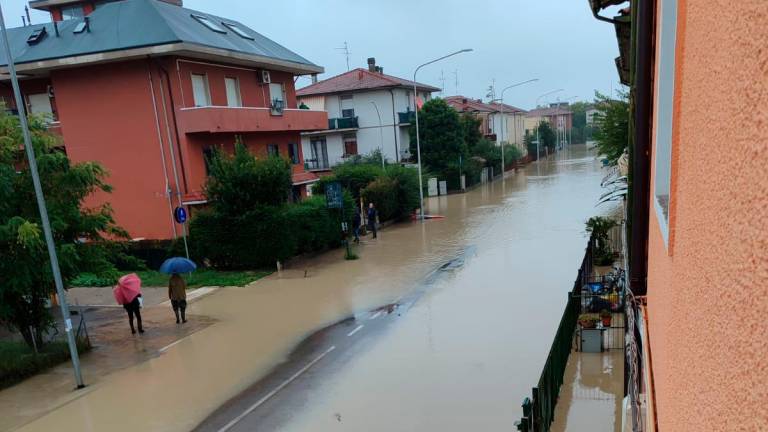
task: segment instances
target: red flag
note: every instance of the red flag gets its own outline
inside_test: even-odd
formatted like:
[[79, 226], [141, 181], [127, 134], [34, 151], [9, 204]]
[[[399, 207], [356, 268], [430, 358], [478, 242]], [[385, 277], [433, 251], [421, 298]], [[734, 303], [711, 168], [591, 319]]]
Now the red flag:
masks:
[[421, 109], [423, 107], [424, 103], [421, 97], [417, 97], [416, 101], [417, 109]]

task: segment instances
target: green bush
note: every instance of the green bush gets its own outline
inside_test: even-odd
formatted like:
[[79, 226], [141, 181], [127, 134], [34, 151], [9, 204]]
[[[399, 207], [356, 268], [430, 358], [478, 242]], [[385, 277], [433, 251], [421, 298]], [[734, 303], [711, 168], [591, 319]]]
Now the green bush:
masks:
[[392, 219], [397, 216], [398, 210], [398, 184], [396, 180], [390, 177], [382, 176], [369, 184], [361, 193], [366, 207], [366, 209], [369, 203], [373, 203], [377, 210], [380, 222]]
[[[37, 354], [28, 346], [22, 342], [6, 341], [0, 341], [0, 390], [13, 385], [48, 368], [52, 367], [69, 359], [69, 350], [66, 342], [52, 342], [43, 346]], [[78, 352], [85, 352], [89, 348], [83, 343], [78, 343]]]
[[[295, 254], [317, 251], [341, 245], [341, 216], [339, 210], [327, 208], [324, 196], [314, 196], [297, 203], [286, 207], [283, 212], [285, 220], [288, 225], [291, 239]], [[354, 203], [348, 193], [345, 199], [345, 209], [347, 213], [354, 210]]]
[[507, 169], [511, 168], [515, 163], [518, 160], [522, 158], [522, 152], [518, 146], [514, 145], [506, 144], [504, 147], [504, 160], [506, 168]]
[[324, 194], [326, 185], [331, 182], [338, 181], [342, 187], [350, 192], [355, 200], [359, 199], [361, 190], [377, 178], [384, 174], [380, 165], [348, 162], [333, 167], [333, 175], [324, 177], [313, 186], [313, 195], [320, 195]]
[[376, 206], [380, 221], [394, 220], [409, 216], [419, 205], [419, 186], [418, 173], [414, 168], [398, 166], [388, 166], [386, 173], [370, 183], [360, 192], [366, 206], [372, 202]]

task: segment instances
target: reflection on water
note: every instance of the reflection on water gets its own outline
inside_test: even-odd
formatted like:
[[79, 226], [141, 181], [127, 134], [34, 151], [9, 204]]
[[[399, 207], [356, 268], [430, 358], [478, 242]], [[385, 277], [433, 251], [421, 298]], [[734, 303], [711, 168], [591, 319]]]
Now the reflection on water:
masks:
[[243, 289], [227, 289], [191, 305], [191, 313], [209, 316], [219, 322], [183, 340], [160, 357], [106, 377], [85, 395], [26, 427], [23, 431], [73, 430], [84, 431], [187, 431], [222, 403], [237, 394], [283, 360], [293, 347], [312, 331], [355, 313], [384, 305], [418, 287], [433, 269], [455, 256], [464, 256], [465, 262], [451, 271], [450, 277], [439, 278], [404, 318], [374, 345], [305, 399], [310, 402], [285, 429], [300, 431], [345, 430], [353, 431], [432, 430], [508, 430], [520, 414], [519, 403], [537, 379], [584, 247], [583, 222], [595, 213], [601, 175], [598, 163], [580, 146], [575, 146], [549, 161], [542, 161], [508, 177], [463, 194], [427, 199], [428, 213], [446, 215], [446, 219], [397, 225], [380, 233], [378, 241], [369, 240], [359, 248], [360, 261], [344, 261], [340, 250], [291, 265], [289, 269]]

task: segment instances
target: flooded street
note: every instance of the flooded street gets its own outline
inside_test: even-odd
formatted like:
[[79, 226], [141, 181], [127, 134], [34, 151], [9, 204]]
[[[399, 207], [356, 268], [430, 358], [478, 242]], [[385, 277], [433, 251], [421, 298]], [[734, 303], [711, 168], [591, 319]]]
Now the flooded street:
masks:
[[[305, 383], [295, 382], [280, 388], [280, 406], [273, 399], [268, 415], [253, 411], [231, 427], [235, 430], [338, 431], [423, 431], [509, 430], [521, 414], [520, 404], [539, 376], [585, 246], [584, 220], [607, 209], [594, 208], [601, 191], [599, 162], [581, 146], [574, 146], [549, 159], [464, 194], [428, 199], [428, 213], [444, 215], [446, 219], [400, 224], [381, 231], [378, 240], [368, 240], [358, 248], [359, 261], [344, 261], [339, 250], [294, 263], [285, 270], [242, 289], [223, 289], [191, 305], [190, 313], [207, 316], [216, 323], [182, 340], [155, 358], [92, 383], [80, 397], [20, 429], [24, 431], [70, 430], [85, 431], [187, 431], [199, 424], [225, 402], [241, 393], [288, 358], [291, 352], [309, 334], [354, 315], [342, 337], [346, 345], [313, 366]], [[385, 318], [371, 310], [399, 301], [403, 305], [390, 315], [388, 326], [375, 328], [374, 323]], [[254, 405], [244, 398], [242, 410]], [[88, 381], [87, 356], [84, 371]], [[310, 359], [296, 359], [304, 365]]]

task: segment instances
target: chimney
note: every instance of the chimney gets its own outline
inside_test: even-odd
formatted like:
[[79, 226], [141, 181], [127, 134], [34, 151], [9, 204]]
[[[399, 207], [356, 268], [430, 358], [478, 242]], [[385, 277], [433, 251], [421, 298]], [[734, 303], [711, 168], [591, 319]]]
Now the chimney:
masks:
[[376, 62], [374, 57], [371, 57], [367, 59], [368, 66], [368, 70], [371, 72], [376, 72]]
[[375, 68], [378, 73], [383, 75], [383, 67], [377, 66]]
[[317, 74], [312, 74], [311, 76], [311, 80], [312, 84], [316, 84], [318, 82], [318, 78]]
[[462, 104], [467, 104], [468, 101], [467, 98], [462, 98]]

